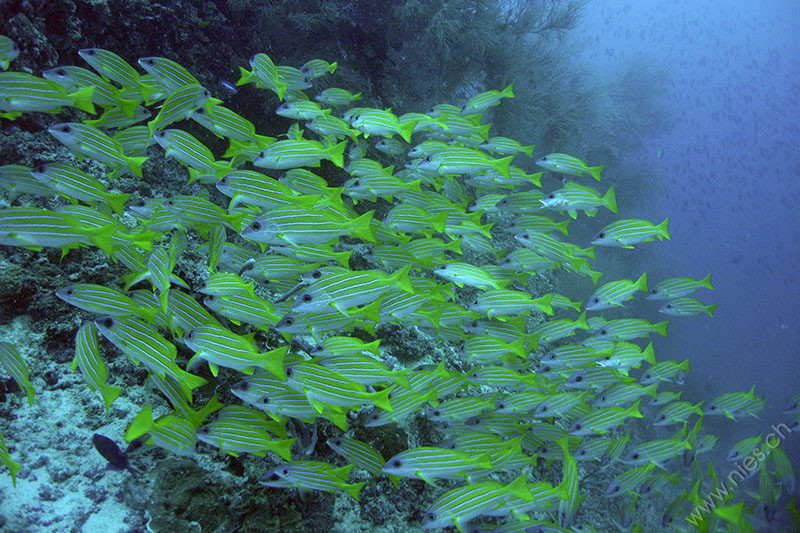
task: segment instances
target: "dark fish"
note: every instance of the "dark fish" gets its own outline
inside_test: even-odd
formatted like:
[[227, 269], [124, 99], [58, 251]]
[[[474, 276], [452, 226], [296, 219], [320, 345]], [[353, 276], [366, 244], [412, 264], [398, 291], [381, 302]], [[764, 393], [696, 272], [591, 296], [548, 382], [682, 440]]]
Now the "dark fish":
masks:
[[133, 468], [128, 462], [126, 453], [122, 452], [113, 440], [96, 432], [93, 436], [92, 441], [95, 448], [109, 463], [107, 469], [118, 471], [123, 470], [127, 470], [136, 477], [141, 473]]
[[219, 85], [220, 87], [227, 96], [231, 96], [238, 93], [238, 89], [231, 83], [225, 80], [220, 80]]

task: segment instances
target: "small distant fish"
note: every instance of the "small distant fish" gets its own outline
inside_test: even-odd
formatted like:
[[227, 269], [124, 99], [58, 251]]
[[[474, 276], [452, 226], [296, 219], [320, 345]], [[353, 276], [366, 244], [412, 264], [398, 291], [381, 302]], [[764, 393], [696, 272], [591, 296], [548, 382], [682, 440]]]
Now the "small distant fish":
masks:
[[670, 301], [662, 306], [659, 310], [660, 313], [666, 314], [672, 316], [684, 317], [699, 316], [705, 313], [710, 317], [713, 317], [713, 312], [716, 308], [717, 304], [706, 305], [696, 299], [681, 297]]
[[570, 155], [559, 153], [552, 153], [537, 159], [536, 164], [541, 167], [554, 172], [578, 176], [582, 176], [586, 173], [590, 174], [596, 181], [601, 181], [601, 173], [604, 168], [603, 166], [590, 166], [584, 161]]
[[17, 44], [11, 39], [0, 34], [0, 66], [2, 70], [6, 70], [11, 62], [19, 56], [20, 50]]
[[219, 86], [222, 91], [229, 96], [232, 96], [238, 94], [238, 90], [235, 85], [230, 82], [226, 80], [219, 80]]
[[635, 244], [653, 241], [656, 237], [660, 240], [671, 239], [668, 230], [669, 217], [660, 224], [656, 225], [646, 220], [627, 219], [615, 221], [605, 227], [592, 238], [592, 244], [599, 246], [612, 246], [630, 249], [633, 249]]
[[0, 342], [0, 368], [6, 373], [10, 374], [20, 388], [26, 391], [29, 406], [32, 405], [35, 395], [35, 391], [29, 380], [28, 370], [21, 355], [14, 344], [7, 342]]
[[461, 110], [461, 115], [479, 114], [491, 107], [498, 105], [503, 98], [513, 98], [513, 83], [510, 84], [501, 91], [494, 90], [486, 91], [471, 97]]
[[654, 285], [650, 290], [647, 299], [656, 300], [667, 300], [687, 296], [701, 288], [705, 288], [713, 290], [714, 288], [711, 282], [711, 274], [709, 274], [700, 281], [690, 277], [672, 278], [666, 279]]

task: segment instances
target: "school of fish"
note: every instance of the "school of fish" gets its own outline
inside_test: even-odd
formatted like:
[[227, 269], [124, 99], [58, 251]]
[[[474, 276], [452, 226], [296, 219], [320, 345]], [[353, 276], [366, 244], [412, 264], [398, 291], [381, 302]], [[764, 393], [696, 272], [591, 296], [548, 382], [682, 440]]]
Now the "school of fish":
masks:
[[[590, 223], [598, 210], [618, 211], [614, 187], [598, 191], [603, 169], [561, 152], [534, 157], [534, 147], [491, 134], [484, 115], [513, 95], [513, 85], [477, 94], [462, 106], [440, 103], [424, 114], [355, 106], [362, 95], [340, 87], [314, 91], [314, 79], [335, 73], [337, 64], [315, 58], [298, 68], [275, 64], [267, 54], [257, 52], [241, 70], [237, 86], [253, 84], [277, 104], [276, 114], [295, 121], [287, 132], [264, 135], [247, 119], [227, 108], [185, 68], [167, 57], [142, 57], [137, 62], [144, 74], [113, 52], [95, 47], [78, 52], [89, 68], [64, 65], [36, 75], [6, 70], [19, 54], [15, 42], [0, 35], [0, 116], [5, 121], [33, 112], [53, 113], [70, 106], [98, 118], [53, 124], [47, 131], [74, 156], [30, 168], [13, 163], [0, 167], [0, 184], [19, 205], [0, 209], [0, 245], [30, 249], [96, 247], [130, 273], [105, 285], [78, 282], [57, 289], [60, 300], [95, 315], [76, 330], [73, 366], [108, 409], [123, 390], [112, 382], [98, 347], [102, 339], [149, 373], [149, 382], [170, 402], [142, 405], [125, 436], [185, 457], [195, 455], [200, 442], [231, 455], [271, 455], [259, 482], [267, 487], [344, 493], [357, 500], [365, 482], [349, 482], [354, 468], [398, 484], [420, 479], [437, 498], [423, 513], [422, 528], [456, 527], [460, 531], [596, 531], [604, 527], [643, 532], [642, 509], [664, 509], [659, 528], [682, 531], [748, 531], [751, 513], [771, 522], [780, 492], [797, 490], [792, 466], [777, 446], [749, 475], [759, 476], [759, 494], [737, 491], [695, 522], [683, 520], [717, 483], [715, 465], [699, 457], [715, 448], [717, 437], [703, 430], [704, 416], [755, 417], [765, 404], [753, 391], [728, 393], [710, 401], [686, 401], [680, 390], [690, 363], [657, 359], [657, 336], [667, 336], [668, 321], [653, 323], [635, 317], [607, 320], [601, 314], [644, 296], [669, 317], [712, 316], [715, 307], [689, 296], [713, 287], [710, 278], [677, 277], [652, 283], [647, 276], [599, 283], [603, 274], [593, 268], [595, 245], [629, 249], [669, 237], [668, 223], [624, 218], [599, 229], [589, 245], [569, 241], [569, 223]], [[146, 176], [149, 159], [163, 156], [184, 164], [193, 194], [129, 201], [128, 195], [109, 191], [118, 175]], [[436, 440], [386, 458], [372, 444], [352, 438], [352, 427], [407, 426], [414, 417], [425, 417], [435, 429]], [[390, 326], [434, 338], [446, 356], [404, 366], [387, 356], [379, 335]], [[590, 278], [597, 288], [583, 303], [536, 289], [537, 272], [554, 269]], [[337, 427], [339, 436], [326, 442], [338, 463], [306, 459], [329, 453], [302, 446], [286, 426], [289, 419], [314, 427], [324, 419]], [[0, 344], [0, 371], [16, 380], [32, 405], [36, 395], [16, 345]], [[207, 275], [202, 285], [193, 287], [174, 272], [177, 261], [186, 253], [203, 254]], [[622, 496], [624, 513], [590, 524], [580, 510]], [[180, 124], [192, 121], [229, 144], [220, 158]], [[735, 462], [769, 445], [761, 434], [738, 443], [727, 458]], [[238, 377], [225, 402], [197, 391], [215, 379]], [[668, 427], [671, 438], [643, 441], [626, 430], [633, 424]], [[20, 470], [0, 435], [0, 458], [15, 482]], [[551, 191], [541, 189], [542, 171], [563, 176], [563, 188]], [[75, 160], [91, 159], [107, 167], [106, 176], [91, 176]], [[55, 210], [36, 207], [34, 197], [61, 197], [66, 201]], [[313, 171], [321, 165], [342, 175], [336, 188]], [[798, 425], [800, 395], [785, 409]], [[516, 166], [533, 163], [542, 170], [531, 174]], [[612, 481], [597, 488], [598, 474]]]

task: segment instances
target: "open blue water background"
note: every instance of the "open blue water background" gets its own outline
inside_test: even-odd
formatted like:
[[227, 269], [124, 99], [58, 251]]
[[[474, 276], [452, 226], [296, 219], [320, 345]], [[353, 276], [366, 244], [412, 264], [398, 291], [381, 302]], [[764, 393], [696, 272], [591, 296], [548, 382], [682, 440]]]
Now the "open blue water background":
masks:
[[[647, 218], [657, 223], [669, 215], [672, 240], [653, 245], [646, 266], [651, 282], [677, 275], [701, 278], [710, 271], [716, 290], [696, 294], [707, 303], [719, 303], [714, 318], [672, 318], [667, 340], [656, 340], [660, 358], [691, 359], [692, 371], [686, 385], [685, 399], [710, 401], [717, 394], [756, 387], [756, 393], [768, 400], [759, 420], [750, 417], [735, 424], [721, 417], [706, 417], [706, 427], [720, 436], [720, 454], [725, 455], [732, 444], [748, 436], [769, 433], [771, 425], [790, 422], [790, 416], [780, 413], [786, 401], [800, 390], [800, 150], [800, 43], [796, 29], [800, 21], [800, 8], [796, 1], [746, 2], [681, 0], [673, 2], [639, 1], [601, 1], [589, 3], [576, 37], [585, 44], [583, 56], [576, 59], [589, 66], [595, 76], [603, 76], [630, 61], [647, 61], [662, 73], [668, 109], [675, 125], [669, 132], [644, 139], [643, 152], [626, 156], [644, 161], [655, 169], [651, 177], [664, 183], [654, 202], [645, 206], [621, 206], [623, 215]], [[796, 465], [800, 464], [800, 440], [796, 430], [783, 447]], [[632, 269], [622, 277], [638, 276], [639, 271]]]

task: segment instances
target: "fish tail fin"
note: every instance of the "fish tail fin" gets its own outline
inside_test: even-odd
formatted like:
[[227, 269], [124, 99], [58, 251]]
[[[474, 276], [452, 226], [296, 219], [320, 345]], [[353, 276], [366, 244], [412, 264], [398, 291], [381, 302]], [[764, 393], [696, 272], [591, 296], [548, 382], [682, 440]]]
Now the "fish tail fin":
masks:
[[387, 411], [391, 412], [394, 410], [390, 403], [389, 396], [390, 392], [395, 388], [391, 387], [378, 392], [377, 392], [370, 396], [373, 404], [378, 407]]
[[362, 488], [367, 482], [360, 482], [355, 484], [342, 484], [341, 487], [352, 497], [357, 501], [359, 500], [359, 493]]
[[109, 224], [98, 228], [94, 228], [88, 231], [89, 239], [93, 244], [113, 257], [112, 237], [117, 230], [116, 224]]
[[371, 222], [375, 211], [371, 210], [355, 219], [352, 220], [349, 225], [350, 232], [352, 237], [360, 239], [367, 242], [377, 242], [372, 229]]
[[497, 160], [493, 163], [493, 167], [501, 174], [506, 178], [510, 179], [510, 175], [509, 166], [514, 156], [509, 156], [504, 158]]
[[291, 439], [285, 439], [274, 441], [270, 439], [270, 450], [277, 454], [282, 458], [287, 461], [292, 461], [291, 452], [291, 445], [297, 440], [293, 438]]
[[544, 313], [551, 316], [554, 314], [552, 309], [551, 302], [554, 294], [547, 294], [547, 295], [534, 299], [533, 301], [537, 308]]
[[91, 114], [96, 114], [96, 111], [92, 101], [92, 97], [94, 92], [94, 85], [89, 85], [69, 94], [69, 97], [72, 102], [74, 107]]
[[22, 469], [21, 465], [9, 459], [10, 460], [6, 463], [9, 469], [10, 474], [12, 479], [12, 486], [15, 487], [16, 485], [16, 474]]
[[283, 96], [287, 89], [287, 86], [283, 83], [279, 81], [275, 83], [274, 91], [278, 96], [280, 101], [283, 101]]
[[411, 143], [411, 136], [418, 122], [419, 121], [408, 121], [410, 122], [405, 122], [400, 125], [397, 132], [407, 143]]
[[660, 241], [666, 239], [671, 240], [668, 230], [669, 217], [667, 217], [662, 223], [657, 226], [656, 225], [657, 235]]
[[625, 412], [628, 416], [636, 418], [642, 418], [643, 416], [639, 410], [640, 400], [637, 400], [635, 404], [628, 408]]
[[610, 211], [614, 213], [618, 213], [618, 208], [615, 193], [614, 187], [612, 185], [601, 199], [603, 203]]
[[328, 155], [331, 161], [337, 166], [343, 169], [343, 154], [347, 144], [347, 141], [343, 141], [333, 146], [328, 150]]
[[656, 364], [652, 340], [644, 350], [643, 349], [642, 355], [646, 362], [650, 363], [652, 365]]
[[487, 238], [491, 240], [492, 236], [490, 232], [491, 228], [494, 226], [494, 222], [491, 222], [484, 225], [481, 225], [479, 231], [482, 235], [486, 236]]
[[667, 327], [669, 323], [669, 321], [667, 320], [653, 325], [653, 330], [657, 333], [662, 336], [667, 336]]
[[284, 367], [284, 359], [289, 350], [289, 345], [285, 345], [275, 349], [261, 354], [262, 358], [260, 366], [275, 376], [284, 381], [287, 379], [286, 373]]
[[576, 327], [586, 330], [589, 330], [590, 328], [586, 320], [586, 312], [584, 311], [574, 323], [575, 323]]
[[252, 72], [247, 70], [240, 66], [239, 68], [240, 74], [240, 79], [236, 82], [235, 86], [240, 86], [251, 82]]
[[389, 281], [402, 290], [410, 294], [415, 294], [415, 292], [408, 276], [412, 265], [408, 264], [390, 276]]
[[111, 405], [120, 395], [123, 390], [119, 387], [104, 384], [98, 387], [101, 394], [103, 398], [106, 410], [106, 414], [108, 413]]
[[514, 98], [515, 96], [513, 92], [513, 83], [511, 83], [501, 91], [500, 96], [506, 98]]
[[134, 440], [150, 432], [154, 423], [152, 416], [152, 409], [149, 403], [147, 403], [136, 416], [127, 429], [125, 435], [125, 440], [130, 441]]
[[600, 165], [601, 166], [587, 167], [587, 170], [592, 177], [599, 182], [601, 181], [601, 173], [604, 168], [604, 166]]
[[708, 316], [713, 318], [713, 311], [717, 308], [718, 304], [712, 304], [704, 307], [704, 311], [708, 314]]
[[141, 157], [126, 157], [126, 165], [129, 170], [136, 176], [141, 179], [143, 177], [142, 172], [142, 167], [143, 163], [149, 159], [146, 155]]
[[133, 113], [135, 109], [139, 104], [139, 102], [131, 99], [120, 98], [115, 100], [118, 106], [126, 117], [131, 118], [133, 117]]
[[123, 214], [124, 206], [131, 194], [119, 193], [121, 194], [108, 193], [103, 197], [105, 201], [117, 214], [121, 215]]
[[635, 284], [637, 290], [644, 292], [647, 292], [648, 288], [647, 287], [647, 275], [645, 271], [640, 277]]
[[711, 273], [710, 273], [699, 282], [701, 286], [711, 290], [715, 289], [714, 288], [711, 282]]

